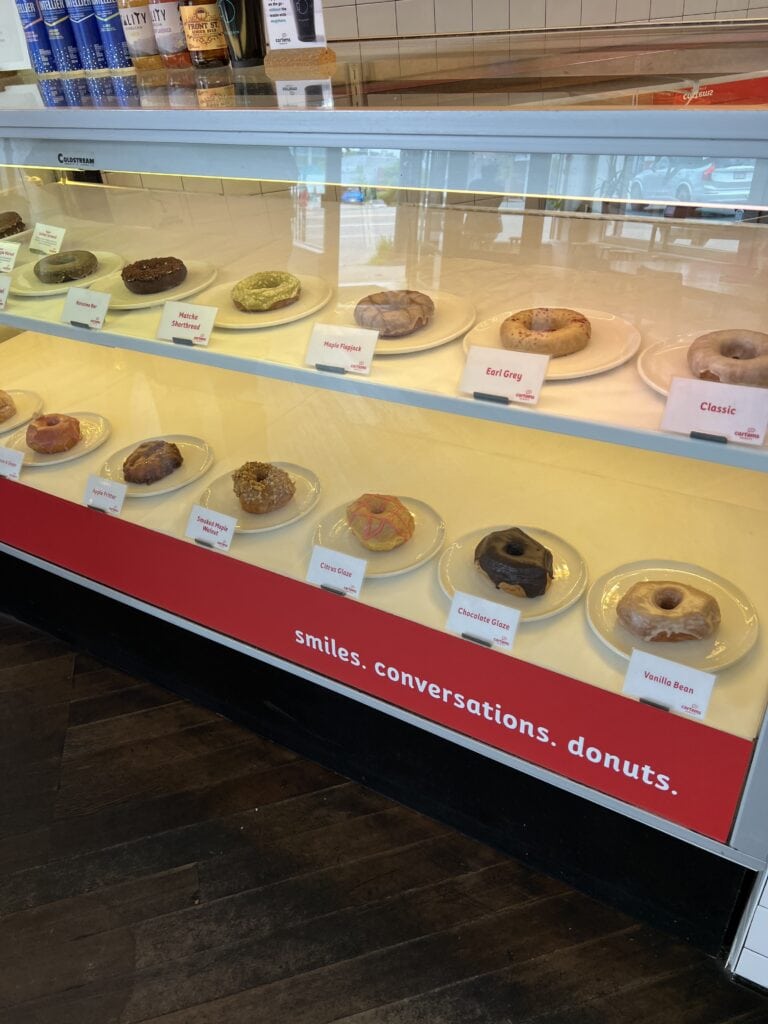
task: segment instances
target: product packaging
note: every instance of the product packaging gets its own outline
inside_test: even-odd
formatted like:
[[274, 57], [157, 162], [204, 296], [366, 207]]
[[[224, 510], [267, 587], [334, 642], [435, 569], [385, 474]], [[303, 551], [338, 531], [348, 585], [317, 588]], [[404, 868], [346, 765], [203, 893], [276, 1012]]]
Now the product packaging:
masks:
[[98, 70], [106, 68], [107, 64], [93, 5], [90, 0], [65, 0], [65, 4], [76, 43], [82, 67], [87, 70]]
[[92, 0], [93, 7], [103, 47], [107, 66], [114, 69], [132, 67], [132, 61], [125, 37], [122, 25], [120, 11], [116, 0]]
[[83, 70], [74, 35], [64, 0], [38, 0], [41, 12], [48, 36], [56, 70], [60, 72]]
[[32, 67], [39, 74], [51, 73], [57, 71], [46, 27], [37, 0], [15, 0], [24, 33]]

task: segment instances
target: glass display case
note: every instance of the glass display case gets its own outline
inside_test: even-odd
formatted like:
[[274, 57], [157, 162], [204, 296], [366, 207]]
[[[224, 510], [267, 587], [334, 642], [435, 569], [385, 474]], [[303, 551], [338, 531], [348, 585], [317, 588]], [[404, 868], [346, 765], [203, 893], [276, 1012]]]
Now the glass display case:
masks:
[[[766, 784], [764, 733], [768, 586], [762, 560], [768, 503], [765, 413], [768, 115], [753, 98], [763, 81], [754, 67], [765, 29], [736, 29], [728, 62], [709, 36], [709, 81], [691, 84], [691, 50], [676, 49], [671, 33], [579, 33], [553, 84], [517, 101], [515, 83], [545, 74], [547, 47], [502, 38], [455, 42], [441, 68], [411, 48], [394, 73], [388, 50], [285, 79], [310, 85], [286, 91], [262, 71], [225, 83], [217, 111], [180, 109], [178, 75], [136, 81], [136, 96], [152, 109], [15, 109], [13, 98], [41, 85], [22, 78], [7, 85], [1, 112], [2, 212], [20, 215], [0, 244], [4, 270], [0, 386], [14, 403], [0, 430], [1, 548], [231, 645], [754, 869], [764, 865], [768, 828], [759, 808]], [[711, 332], [735, 375], [732, 387], [690, 363], [691, 343]], [[44, 413], [77, 419], [80, 434], [47, 447], [28, 429]], [[734, 402], [733, 385], [755, 413], [726, 441], [721, 410]], [[673, 381], [694, 382], [692, 416], [668, 420]], [[693, 109], [705, 89], [737, 95], [734, 106]], [[130, 469], [140, 444], [166, 441], [158, 462]], [[652, 625], [634, 619], [638, 588], [650, 590]], [[681, 599], [697, 621], [675, 631]], [[583, 73], [599, 49], [603, 77]], [[713, 427], [699, 425], [709, 402]], [[606, 72], [608, 53], [623, 66]]]

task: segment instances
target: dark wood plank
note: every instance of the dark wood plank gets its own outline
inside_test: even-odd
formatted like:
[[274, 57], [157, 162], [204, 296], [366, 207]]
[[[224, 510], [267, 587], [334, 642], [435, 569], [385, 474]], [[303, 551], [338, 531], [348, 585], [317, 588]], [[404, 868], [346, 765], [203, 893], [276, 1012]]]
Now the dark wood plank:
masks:
[[149, 684], [137, 684], [115, 692], [72, 700], [70, 707], [70, 726], [77, 726], [105, 720], [174, 703], [178, 699], [171, 692]]
[[76, 726], [69, 730], [64, 755], [65, 759], [88, 757], [103, 751], [169, 734], [211, 721], [212, 713], [181, 700], [176, 700], [168, 705], [85, 725]]

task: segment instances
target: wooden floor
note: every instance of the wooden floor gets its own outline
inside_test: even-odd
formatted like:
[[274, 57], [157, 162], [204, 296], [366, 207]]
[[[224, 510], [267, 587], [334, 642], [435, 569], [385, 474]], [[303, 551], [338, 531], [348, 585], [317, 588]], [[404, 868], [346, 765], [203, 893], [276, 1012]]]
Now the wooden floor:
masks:
[[37, 631], [0, 616], [0, 1023], [5, 1024], [325, 1024], [506, 1024], [754, 1024], [768, 1021], [768, 999], [731, 983], [718, 965], [704, 955], [444, 827], [153, 686], [103, 667]]

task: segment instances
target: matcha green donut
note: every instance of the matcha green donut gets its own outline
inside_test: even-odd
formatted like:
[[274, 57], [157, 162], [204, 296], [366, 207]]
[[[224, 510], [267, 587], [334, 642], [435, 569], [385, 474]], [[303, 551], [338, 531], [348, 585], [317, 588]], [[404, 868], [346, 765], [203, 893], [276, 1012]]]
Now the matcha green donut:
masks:
[[301, 282], [297, 277], [287, 272], [273, 271], [264, 271], [249, 276], [236, 283], [232, 290], [231, 295], [234, 304], [238, 309], [249, 312], [272, 310], [289, 305], [298, 300], [301, 290]]

